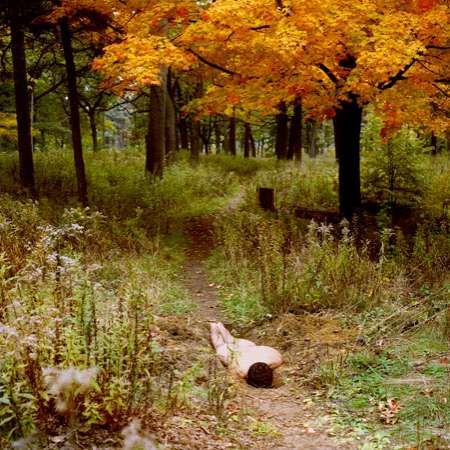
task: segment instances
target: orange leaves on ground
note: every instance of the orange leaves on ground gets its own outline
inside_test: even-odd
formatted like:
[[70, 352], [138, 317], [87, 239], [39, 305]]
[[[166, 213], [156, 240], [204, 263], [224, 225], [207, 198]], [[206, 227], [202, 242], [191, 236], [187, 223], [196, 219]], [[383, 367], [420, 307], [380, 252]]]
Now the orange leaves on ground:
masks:
[[400, 405], [396, 399], [389, 399], [385, 402], [379, 404], [379, 416], [381, 421], [386, 424], [393, 424], [397, 423], [398, 419], [398, 414], [400, 410]]

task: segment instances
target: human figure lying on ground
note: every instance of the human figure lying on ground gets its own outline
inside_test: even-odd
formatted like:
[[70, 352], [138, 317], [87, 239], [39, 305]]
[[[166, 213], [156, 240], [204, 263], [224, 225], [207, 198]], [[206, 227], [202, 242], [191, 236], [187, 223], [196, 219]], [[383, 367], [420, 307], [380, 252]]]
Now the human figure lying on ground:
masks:
[[247, 383], [255, 387], [267, 388], [272, 386], [273, 380], [273, 370], [282, 364], [282, 356], [276, 349], [266, 346], [259, 346], [248, 340], [236, 338], [234, 338], [221, 322], [210, 323], [211, 333], [211, 340], [218, 356], [222, 363], [227, 366], [237, 375], [241, 378], [246, 379]]

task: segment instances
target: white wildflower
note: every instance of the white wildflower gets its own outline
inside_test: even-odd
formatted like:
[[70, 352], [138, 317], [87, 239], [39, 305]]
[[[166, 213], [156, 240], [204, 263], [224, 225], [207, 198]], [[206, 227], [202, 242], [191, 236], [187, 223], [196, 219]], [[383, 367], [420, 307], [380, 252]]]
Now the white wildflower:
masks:
[[66, 256], [64, 256], [64, 255], [60, 257], [60, 261], [63, 266], [68, 267], [72, 267], [76, 265], [77, 261], [76, 259]]
[[69, 230], [76, 233], [82, 233], [85, 229], [85, 227], [77, 223], [73, 223], [69, 226]]
[[86, 267], [86, 270], [92, 272], [97, 271], [103, 268], [103, 266], [97, 263], [93, 263], [95, 264], [91, 264]]
[[99, 368], [93, 367], [86, 369], [79, 369], [72, 367], [66, 369], [48, 368], [43, 369], [43, 375], [45, 384], [49, 393], [56, 397], [56, 407], [59, 412], [64, 412], [67, 410], [70, 403], [70, 398], [77, 394], [83, 394], [90, 390], [92, 383], [95, 379]]
[[132, 421], [122, 430], [122, 434], [124, 437], [123, 450], [157, 450], [157, 448], [153, 441], [149, 437], [142, 436], [141, 431], [141, 423], [137, 418]]
[[60, 255], [56, 252], [52, 252], [54, 253], [49, 254], [46, 259], [47, 262], [53, 264], [57, 263], [60, 257]]
[[36, 347], [38, 343], [38, 339], [37, 338], [34, 334], [30, 334], [23, 339], [23, 342], [26, 346], [31, 347]]
[[334, 228], [332, 224], [326, 225], [328, 224], [322, 223], [318, 226], [317, 230], [319, 234], [320, 235], [321, 235], [323, 240], [329, 242], [333, 241], [333, 237], [332, 233], [333, 229]]
[[6, 325], [4, 325], [0, 323], [0, 334], [4, 334], [10, 337], [17, 337], [18, 335], [17, 331], [16, 329]]
[[38, 280], [41, 278], [42, 278], [43, 273], [42, 268], [38, 267], [36, 267], [30, 272], [25, 275], [25, 280], [29, 282], [33, 282]]

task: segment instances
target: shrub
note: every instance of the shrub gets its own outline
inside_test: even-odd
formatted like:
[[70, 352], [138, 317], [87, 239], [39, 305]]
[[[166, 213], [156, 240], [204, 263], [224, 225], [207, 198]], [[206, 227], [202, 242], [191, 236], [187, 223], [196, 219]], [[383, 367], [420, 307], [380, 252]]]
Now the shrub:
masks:
[[377, 201], [387, 202], [392, 205], [397, 204], [416, 204], [424, 190], [423, 168], [425, 161], [424, 156], [424, 142], [419, 139], [414, 131], [404, 127], [392, 138], [383, 143], [380, 133], [382, 126], [381, 120], [369, 114], [369, 123], [363, 130], [362, 135], [363, 161], [362, 170], [363, 186], [368, 197]]

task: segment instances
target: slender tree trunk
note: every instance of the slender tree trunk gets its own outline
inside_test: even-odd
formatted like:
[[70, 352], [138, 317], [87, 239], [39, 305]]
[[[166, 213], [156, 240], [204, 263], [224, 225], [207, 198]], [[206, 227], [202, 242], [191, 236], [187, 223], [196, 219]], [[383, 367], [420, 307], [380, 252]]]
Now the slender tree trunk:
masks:
[[94, 153], [98, 151], [98, 136], [96, 120], [96, 115], [94, 110], [90, 110], [88, 115], [91, 132], [92, 145], [92, 149]]
[[436, 134], [433, 132], [432, 131], [430, 141], [432, 152], [431, 152], [433, 156], [436, 156], [438, 153], [438, 143]]
[[249, 123], [245, 123], [244, 126], [244, 157], [248, 159], [251, 155], [252, 145], [252, 137], [251, 126]]
[[250, 138], [251, 156], [254, 158], [256, 158], [257, 154], [257, 150], [255, 140], [253, 134], [254, 133], [250, 133]]
[[220, 126], [219, 121], [217, 116], [216, 115], [214, 122], [214, 137], [216, 153], [220, 153], [222, 150], [222, 143]]
[[174, 154], [177, 148], [176, 125], [176, 115], [174, 101], [167, 90], [166, 105], [166, 109], [165, 132], [165, 146], [166, 154], [170, 159], [170, 155]]
[[345, 217], [350, 218], [354, 212], [361, 204], [360, 175], [360, 138], [362, 115], [362, 108], [358, 104], [357, 99], [354, 95], [350, 100], [341, 103], [340, 107], [336, 112], [335, 121], [334, 119], [336, 153], [339, 158], [339, 201], [341, 214]]
[[189, 125], [187, 120], [185, 117], [181, 117], [178, 124], [180, 135], [180, 140], [181, 148], [185, 150], [189, 150]]
[[209, 116], [208, 121], [202, 128], [201, 126], [201, 137], [204, 149], [205, 154], [209, 154], [210, 152], [210, 146], [212, 131], [212, 116]]
[[315, 121], [311, 120], [307, 122], [307, 153], [308, 153], [310, 157], [314, 158], [316, 157], [318, 153], [317, 144], [317, 124]]
[[11, 45], [13, 65], [13, 72], [17, 125], [20, 177], [22, 185], [33, 195], [35, 194], [35, 188], [34, 171], [32, 147], [30, 103], [28, 91], [24, 34], [21, 21], [16, 7], [13, 11], [11, 19]]
[[190, 154], [191, 160], [194, 163], [198, 162], [201, 151], [201, 125], [199, 120], [192, 119], [191, 124], [191, 150]]
[[166, 147], [165, 131], [166, 113], [166, 99], [167, 69], [161, 69], [161, 85], [150, 87], [150, 100], [148, 130], [146, 137], [146, 171], [155, 176], [162, 177], [164, 169], [164, 163]]
[[84, 206], [88, 205], [87, 185], [83, 155], [82, 144], [80, 119], [78, 93], [76, 79], [76, 72], [73, 54], [71, 35], [68, 19], [64, 16], [59, 22], [61, 33], [61, 37], [64, 54], [66, 68], [68, 91], [70, 110], [70, 118], [73, 150], [78, 190], [78, 194], [79, 200]]
[[275, 148], [275, 152], [278, 159], [287, 159], [288, 153], [288, 120], [286, 102], [280, 102], [278, 107], [279, 111], [276, 117], [276, 129]]
[[227, 150], [227, 152], [232, 155], [236, 157], [236, 119], [234, 116], [229, 119]]
[[289, 135], [288, 155], [288, 159], [294, 159], [300, 162], [302, 158], [302, 129], [303, 125], [302, 108], [301, 97], [296, 97], [294, 101], [294, 108], [290, 126]]

